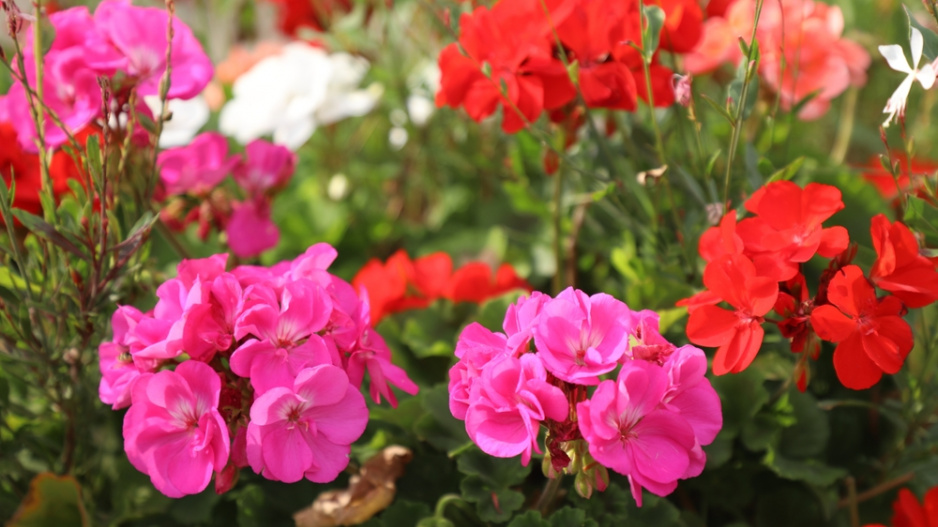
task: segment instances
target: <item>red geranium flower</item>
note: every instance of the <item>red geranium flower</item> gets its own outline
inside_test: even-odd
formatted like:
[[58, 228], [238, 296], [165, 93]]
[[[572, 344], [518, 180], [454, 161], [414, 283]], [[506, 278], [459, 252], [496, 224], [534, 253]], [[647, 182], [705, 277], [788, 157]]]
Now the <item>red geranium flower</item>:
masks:
[[909, 307], [913, 308], [922, 307], [931, 303], [938, 299], [938, 274], [932, 261], [919, 253], [919, 245], [913, 233], [899, 221], [892, 223], [881, 213], [871, 220], [871, 235], [877, 258], [872, 267], [870, 278], [877, 286], [892, 293]]
[[[459, 44], [450, 44], [440, 53], [441, 87], [436, 100], [438, 106], [464, 107], [470, 117], [478, 122], [493, 114], [500, 104], [503, 109], [502, 129], [508, 133], [518, 132], [529, 122], [535, 121], [544, 109], [555, 109], [572, 100], [576, 93], [563, 64], [552, 55], [552, 29], [545, 14], [540, 0], [515, 0], [499, 2], [493, 8], [480, 7], [461, 16]], [[546, 3], [551, 11], [551, 23], [560, 24], [565, 15], [556, 8], [557, 0], [550, 0]]]
[[764, 320], [763, 316], [774, 307], [778, 294], [778, 284], [773, 279], [757, 275], [756, 268], [752, 261], [740, 254], [723, 256], [709, 263], [704, 272], [704, 283], [707, 288], [735, 308], [733, 312], [713, 305], [700, 305], [691, 311], [687, 326], [687, 334], [690, 341], [698, 345], [718, 347], [713, 363], [713, 372], [717, 375], [741, 372], [751, 363], [760, 348], [764, 335], [762, 324]]
[[[922, 502], [908, 489], [902, 488], [893, 504], [892, 527], [938, 527], [938, 487], [933, 487], [926, 494]], [[885, 527], [880, 524], [869, 524], [863, 527]]]
[[[8, 189], [15, 178], [16, 187], [13, 202], [13, 207], [38, 215], [42, 213], [39, 193], [42, 185], [38, 154], [24, 152], [19, 144], [15, 127], [8, 123], [0, 123], [0, 175]], [[57, 150], [50, 159], [49, 172], [54, 195], [58, 196], [69, 191], [68, 181], [72, 179], [82, 181], [82, 172], [69, 154], [62, 150]], [[82, 145], [87, 137], [96, 132], [90, 129], [80, 134], [76, 138]]]
[[827, 290], [827, 298], [831, 304], [818, 306], [811, 312], [811, 324], [818, 336], [824, 340], [837, 343], [834, 353], [834, 365], [838, 378], [844, 386], [854, 389], [865, 389], [878, 382], [883, 373], [895, 374], [900, 369], [913, 344], [912, 332], [907, 322], [901, 318], [905, 311], [902, 303], [895, 295], [877, 299], [874, 288], [856, 265], [848, 265], [832, 278]]
[[516, 289], [532, 290], [531, 286], [518, 276], [510, 264], [502, 264], [493, 276], [492, 270], [487, 264], [480, 262], [470, 262], [454, 272], [451, 257], [443, 252], [432, 253], [412, 261], [405, 251], [400, 250], [383, 263], [377, 259], [370, 260], [353, 278], [352, 283], [358, 291], [367, 290], [371, 312], [371, 322], [374, 326], [387, 315], [405, 310], [425, 308], [438, 299], [444, 298], [454, 302], [472, 302], [479, 303]]
[[[636, 81], [629, 66], [615, 59], [610, 52], [623, 42], [636, 38], [638, 22], [636, 17], [629, 18], [629, 5], [625, 2], [608, 2], [604, 0], [584, 0], [578, 2], [574, 10], [557, 29], [557, 35], [569, 52], [568, 59], [578, 61], [579, 86], [585, 103], [588, 107], [601, 107], [634, 111], [637, 106], [637, 90]], [[636, 27], [630, 32], [630, 21]]]
[[925, 161], [914, 159], [909, 162], [904, 152], [892, 151], [889, 157], [894, 164], [898, 162], [899, 174], [896, 178], [882, 166], [878, 155], [872, 156], [864, 167], [859, 167], [864, 171], [862, 177], [875, 186], [884, 199], [889, 200], [897, 199], [900, 192], [914, 191], [921, 198], [928, 197], [920, 191], [926, 177], [933, 176], [938, 170], [938, 163], [931, 161]]
[[840, 191], [835, 187], [829, 185], [810, 183], [804, 189], [789, 181], [778, 181], [769, 184], [756, 191], [745, 204], [745, 208], [757, 216], [739, 222], [737, 231], [760, 273], [780, 281], [788, 280], [798, 274], [798, 264], [808, 261], [816, 254], [831, 259], [849, 246], [849, 235], [842, 225], [822, 229], [821, 224], [844, 207]]

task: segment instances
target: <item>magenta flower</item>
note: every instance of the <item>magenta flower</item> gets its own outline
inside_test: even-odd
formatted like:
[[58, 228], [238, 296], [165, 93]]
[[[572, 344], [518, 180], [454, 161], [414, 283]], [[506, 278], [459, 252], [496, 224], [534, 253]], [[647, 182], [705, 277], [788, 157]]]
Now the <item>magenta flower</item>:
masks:
[[589, 452], [597, 462], [629, 478], [633, 496], [640, 507], [642, 486], [658, 496], [667, 495], [676, 488], [677, 480], [683, 478], [691, 464], [692, 451], [697, 443], [692, 426], [678, 413], [665, 407], [661, 403], [670, 386], [668, 374], [663, 368], [645, 361], [629, 361], [623, 365], [616, 381], [607, 380], [600, 383], [590, 399], [576, 404], [580, 431], [589, 445]]
[[568, 414], [568, 404], [564, 393], [557, 387], [547, 383], [547, 372], [536, 354], [525, 354], [518, 358], [507, 355], [495, 359], [484, 368], [470, 395], [471, 400], [465, 419], [466, 429], [470, 437], [484, 452], [497, 457], [512, 457], [520, 454], [522, 464], [527, 465], [533, 451], [540, 453], [537, 440], [540, 423], [546, 419], [564, 421]]
[[500, 333], [493, 333], [477, 322], [473, 322], [464, 328], [460, 334], [456, 345], [455, 354], [460, 360], [449, 369], [449, 391], [450, 395], [449, 406], [454, 417], [464, 421], [471, 401], [472, 387], [481, 374], [484, 367], [495, 358], [508, 355], [507, 341], [506, 336]]
[[235, 337], [239, 340], [252, 336], [231, 354], [230, 364], [232, 371], [241, 377], [249, 377], [255, 390], [261, 394], [275, 387], [293, 386], [296, 377], [302, 369], [312, 366], [337, 363], [336, 354], [317, 333], [325, 327], [333, 308], [331, 299], [320, 286], [307, 280], [297, 280], [286, 284], [278, 302], [275, 292], [262, 285], [251, 286], [245, 295], [254, 297], [254, 305], [247, 306], [236, 324]]
[[133, 383], [143, 372], [134, 363], [130, 350], [129, 336], [131, 337], [137, 324], [144, 316], [139, 310], [130, 306], [121, 306], [112, 314], [111, 323], [114, 333], [112, 341], [102, 342], [99, 347], [99, 368], [102, 376], [99, 386], [99, 397], [102, 402], [112, 405], [113, 410], [124, 408], [131, 404], [131, 388]]
[[528, 346], [534, 335], [534, 330], [538, 323], [542, 307], [552, 298], [548, 295], [535, 291], [528, 297], [523, 296], [518, 299], [516, 303], [509, 306], [503, 324], [503, 328], [508, 339], [508, 349], [515, 355], [528, 351]]
[[257, 398], [251, 408], [246, 440], [246, 453], [253, 471], [270, 479], [291, 483], [304, 478], [319, 483], [332, 482], [347, 465], [351, 443], [358, 439], [364, 431], [368, 420], [368, 411], [362, 394], [350, 383], [343, 369], [330, 365], [321, 365], [301, 371], [291, 387], [276, 387]]
[[[70, 132], [76, 133], [100, 116], [102, 111], [101, 90], [94, 72], [88, 68], [81, 47], [72, 47], [48, 53], [44, 58], [43, 95], [45, 104], [52, 110]], [[23, 85], [15, 82], [8, 93], [7, 102], [10, 122], [17, 123], [19, 142], [24, 149], [35, 151], [36, 128], [30, 113], [30, 104]], [[57, 146], [63, 144], [67, 139], [67, 132], [57, 126], [51, 118], [47, 116], [44, 122], [44, 139], [49, 146]], [[35, 89], [35, 68], [26, 67], [26, 77], [31, 87]], [[31, 64], [33, 55], [24, 56], [27, 64]]]
[[372, 399], [376, 404], [380, 404], [383, 396], [393, 407], [397, 407], [397, 399], [390, 387], [391, 384], [411, 395], [415, 395], [419, 388], [407, 375], [406, 371], [391, 362], [391, 352], [382, 337], [371, 328], [366, 327], [360, 340], [358, 348], [351, 352], [347, 360], [346, 368], [350, 381], [356, 386], [361, 386], [365, 371], [369, 376], [369, 393]]
[[629, 325], [632, 329], [630, 340], [629, 351], [620, 359], [620, 363], [630, 359], [645, 360], [662, 365], [675, 350], [675, 346], [664, 338], [659, 332], [659, 314], [650, 310], [643, 310], [638, 312], [631, 311]]
[[693, 428], [696, 443], [691, 452], [690, 463], [682, 478], [696, 477], [703, 471], [706, 461], [706, 456], [702, 448], [712, 442], [722, 427], [722, 406], [718, 395], [705, 375], [707, 368], [707, 360], [702, 350], [691, 345], [685, 345], [675, 351], [664, 365], [670, 380], [670, 385], [662, 400], [662, 404], [667, 408], [678, 413]]
[[[407, 375], [405, 371], [391, 362], [391, 352], [382, 337], [370, 325], [370, 309], [366, 299], [362, 300], [351, 285], [342, 279], [326, 274], [328, 278], [328, 287], [334, 308], [325, 334], [336, 346], [351, 383], [357, 387], [361, 387], [366, 371], [370, 379], [369, 393], [375, 404], [380, 404], [383, 396], [393, 407], [397, 407], [397, 399], [390, 387], [392, 385], [411, 395], [417, 394], [419, 388]], [[334, 249], [324, 243], [310, 248], [303, 256], [296, 260], [291, 274], [301, 274], [315, 279], [323, 277], [324, 267], [331, 263]]]
[[206, 488], [214, 472], [223, 470], [228, 461], [230, 444], [227, 426], [218, 410], [221, 382], [219, 376], [206, 364], [195, 361], [186, 361], [178, 366], [175, 371], [166, 370], [141, 376], [133, 386], [132, 403], [125, 416], [123, 428], [124, 444], [129, 460], [139, 470], [149, 475], [154, 486], [165, 495], [176, 498], [200, 492]]
[[212, 280], [204, 282], [204, 286], [209, 292], [206, 301], [190, 307], [186, 315], [182, 336], [183, 347], [192, 359], [208, 362], [212, 360], [216, 353], [229, 350], [234, 342], [234, 328], [243, 306], [242, 289], [237, 279], [228, 272]]
[[272, 189], [283, 188], [295, 171], [297, 156], [288, 149], [282, 146], [273, 144], [261, 139], [256, 139], [246, 146], [245, 158], [234, 169], [234, 179], [245, 191], [249, 198], [260, 197]]
[[[97, 7], [94, 17], [96, 31], [105, 44], [92, 45], [88, 56], [89, 64], [101, 75], [112, 76], [119, 71], [136, 82], [138, 96], [159, 95], [159, 82], [166, 69], [166, 54], [167, 46], [166, 31], [168, 16], [166, 11], [158, 8], [140, 7], [121, 1], [105, 1]], [[211, 62], [188, 26], [173, 17], [173, 39], [170, 59], [172, 64], [170, 87], [167, 97], [171, 99], [190, 99], [201, 93], [213, 76], [213, 68]]]
[[590, 297], [581, 291], [568, 288], [543, 306], [534, 335], [536, 347], [546, 369], [561, 380], [577, 384], [594, 385], [599, 382], [598, 376], [612, 371], [628, 348], [630, 310], [624, 303], [607, 294], [601, 293]]
[[160, 178], [168, 195], [179, 195], [188, 193], [196, 195], [205, 195], [218, 185], [234, 167], [238, 161], [237, 157], [228, 157], [228, 144], [226, 138], [216, 132], [206, 132], [198, 136], [187, 146], [167, 149], [160, 152], [157, 162], [160, 172]]
[[276, 225], [271, 219], [271, 205], [267, 197], [262, 197], [257, 198], [234, 204], [234, 209], [226, 227], [227, 242], [229, 247], [235, 255], [246, 258], [256, 256], [267, 250], [276, 246], [279, 240], [279, 230]]

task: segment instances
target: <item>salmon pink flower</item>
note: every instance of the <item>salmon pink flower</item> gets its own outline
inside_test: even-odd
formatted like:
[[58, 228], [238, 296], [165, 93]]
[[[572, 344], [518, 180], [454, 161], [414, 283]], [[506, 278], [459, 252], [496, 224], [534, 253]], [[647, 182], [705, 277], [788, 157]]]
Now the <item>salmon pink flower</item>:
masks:
[[910, 27], [910, 48], [912, 55], [912, 65], [910, 66], [901, 46], [895, 44], [877, 47], [892, 69], [908, 75], [889, 98], [883, 112], [889, 115], [882, 126], [888, 127], [893, 121], [904, 117], [905, 110], [908, 96], [915, 81], [919, 82], [924, 89], [928, 90], [934, 85], [936, 78], [936, 71], [932, 63], [928, 63], [919, 68], [919, 63], [922, 57], [924, 41], [921, 31], [914, 27]]
[[540, 423], [547, 419], [562, 421], [566, 419], [568, 412], [567, 399], [561, 390], [547, 382], [547, 373], [537, 354], [525, 354], [518, 358], [506, 355], [496, 359], [485, 366], [470, 395], [470, 402], [466, 415], [466, 429], [470, 437], [484, 452], [497, 457], [513, 457], [520, 454], [522, 464], [527, 465], [533, 451], [540, 453], [537, 440]]
[[869, 388], [879, 380], [884, 372], [891, 374], [898, 372], [913, 345], [912, 329], [902, 317], [905, 310], [900, 300], [894, 296], [877, 299], [874, 288], [867, 280], [860, 268], [854, 265], [847, 265], [830, 282], [827, 293], [830, 304], [817, 306], [811, 313], [811, 325], [821, 339], [837, 343], [833, 359], [838, 378], [844, 386], [857, 390]]
[[124, 419], [123, 432], [126, 453], [134, 467], [149, 475], [155, 487], [166, 496], [177, 498], [185, 495], [199, 493], [207, 487], [213, 473], [222, 471], [228, 461], [230, 446], [228, 428], [218, 410], [221, 382], [217, 373], [209, 365], [196, 361], [185, 361], [174, 370], [141, 376], [133, 386], [132, 403]]
[[778, 295], [778, 284], [773, 279], [758, 275], [754, 263], [743, 255], [725, 255], [707, 265], [704, 274], [704, 283], [707, 288], [732, 306], [734, 312], [712, 305], [702, 305], [691, 311], [687, 325], [687, 334], [690, 341], [698, 345], [719, 347], [713, 360], [713, 370], [716, 375], [741, 372], [751, 363], [760, 348], [764, 334], [762, 324], [764, 315], [772, 310]]
[[350, 382], [342, 369], [332, 365], [321, 365], [302, 370], [289, 386], [273, 388], [256, 399], [251, 407], [246, 439], [246, 455], [253, 470], [269, 479], [290, 483], [306, 478], [313, 482], [324, 483], [334, 480], [347, 465], [350, 444], [358, 439], [364, 431], [368, 420], [368, 412], [363, 396]]
[[603, 292], [589, 297], [582, 291], [567, 288], [553, 299], [547, 302], [542, 309], [534, 335], [536, 348], [547, 370], [560, 379], [577, 384], [594, 385], [599, 383], [598, 376], [613, 370], [628, 348], [630, 310], [624, 303]]

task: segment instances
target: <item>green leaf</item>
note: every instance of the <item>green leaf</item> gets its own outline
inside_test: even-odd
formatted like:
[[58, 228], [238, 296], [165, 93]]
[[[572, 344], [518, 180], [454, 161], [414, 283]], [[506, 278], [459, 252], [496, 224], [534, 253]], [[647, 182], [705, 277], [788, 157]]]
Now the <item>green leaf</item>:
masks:
[[819, 486], [829, 486], [849, 474], [841, 468], [828, 466], [814, 459], [800, 460], [787, 459], [778, 455], [774, 449], [769, 448], [762, 463], [782, 478], [796, 481], [800, 481]]
[[659, 45], [660, 35], [664, 25], [665, 19], [665, 13], [659, 6], [642, 4], [642, 14], [644, 21], [642, 33], [642, 53], [646, 63], [650, 64]]
[[478, 515], [483, 521], [500, 522], [507, 521], [515, 510], [519, 509], [524, 503], [524, 495], [519, 492], [506, 488], [493, 485], [487, 482], [485, 478], [478, 476], [470, 476], [462, 481], [460, 488], [462, 495], [467, 501], [475, 503]]
[[509, 487], [520, 483], [525, 480], [531, 471], [531, 466], [524, 467], [520, 462], [520, 457], [508, 458], [497, 458], [487, 454], [478, 449], [471, 449], [459, 458], [457, 462], [459, 471], [470, 476], [478, 476], [485, 482], [497, 487]]
[[540, 512], [534, 510], [530, 510], [525, 513], [514, 518], [508, 523], [508, 527], [552, 527], [552, 524], [543, 518]]
[[[720, 114], [731, 125], [735, 126], [735, 119], [730, 114], [728, 110], [725, 106], [719, 104], [706, 94], [701, 94], [701, 98]], [[718, 157], [719, 152], [715, 152], [708, 165], [712, 170], [712, 165]]]
[[[734, 106], [733, 114], [739, 115], [739, 109], [742, 104], [742, 119], [748, 118], [758, 99], [759, 85], [758, 75], [751, 75], [746, 93], [746, 101], [741, 101], [742, 93], [747, 77], [748, 62], [744, 59], [737, 68], [735, 77], [731, 83], [727, 86], [727, 98], [731, 101]], [[758, 69], [758, 60], [752, 67]], [[731, 119], [730, 122], [735, 124], [735, 119]]]
[[712, 383], [721, 400], [723, 413], [723, 431], [734, 435], [742, 429], [743, 425], [754, 417], [770, 398], [769, 392], [764, 388], [762, 375], [752, 367], [738, 374], [718, 376], [712, 379]]
[[28, 229], [33, 233], [47, 239], [56, 246], [70, 253], [80, 259], [85, 259], [89, 257], [62, 232], [56, 229], [56, 227], [48, 223], [43, 219], [24, 210], [16, 209], [12, 211], [14, 216]]
[[938, 56], [938, 36], [930, 29], [920, 24], [913, 15], [907, 6], [903, 5], [909, 24], [909, 29], [908, 34], [911, 39], [911, 29], [915, 28], [919, 30], [923, 37], [923, 54], [928, 62], [934, 61]]
[[549, 520], [550, 527], [595, 527], [599, 525], [592, 519], [586, 519], [586, 511], [567, 506], [560, 509], [550, 515]]
[[6, 525], [10, 527], [84, 527], [90, 525], [88, 517], [81, 500], [81, 490], [76, 480], [71, 476], [59, 476], [49, 473], [40, 473], [30, 483], [29, 491], [14, 516]]
[[795, 420], [792, 426], [785, 428], [781, 433], [779, 448], [779, 453], [787, 458], [797, 459], [820, 455], [826, 449], [830, 432], [830, 428], [827, 414], [819, 408], [816, 400], [812, 395], [792, 389], [789, 394], [789, 399], [792, 407]]
[[380, 514], [380, 518], [384, 525], [391, 526], [418, 525], [425, 519], [432, 519], [427, 517], [431, 516], [432, 512], [430, 508], [426, 503], [403, 500], [395, 500], [387, 509]]
[[789, 164], [773, 173], [766, 182], [766, 184], [776, 181], [789, 180], [795, 176], [803, 164], [806, 157], [802, 156], [797, 158]]
[[420, 418], [413, 427], [418, 438], [424, 439], [434, 446], [445, 451], [460, 449], [469, 439], [465, 429], [465, 423], [452, 416], [449, 407], [449, 393], [447, 384], [441, 384], [431, 388], [422, 388], [422, 403], [428, 414]]

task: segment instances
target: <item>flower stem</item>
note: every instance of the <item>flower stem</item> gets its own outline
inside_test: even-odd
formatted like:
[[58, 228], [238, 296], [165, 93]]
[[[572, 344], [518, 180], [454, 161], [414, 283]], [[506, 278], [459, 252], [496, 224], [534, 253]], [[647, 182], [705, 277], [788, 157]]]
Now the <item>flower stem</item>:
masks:
[[753, 27], [749, 44], [749, 51], [746, 58], [746, 74], [744, 78], [743, 84], [737, 104], [725, 173], [724, 184], [723, 203], [727, 210], [730, 208], [729, 203], [729, 186], [733, 163], [740, 138], [745, 107], [745, 103], [752, 78], [755, 73], [752, 66], [753, 56], [755, 48], [757, 29], [763, 5], [763, 0], [758, 0], [756, 6], [754, 17]]
[[557, 474], [557, 476], [553, 478], [549, 478], [545, 485], [544, 489], [535, 506], [535, 509], [542, 513], [542, 515], [546, 515], [560, 488], [562, 481], [562, 474]]

